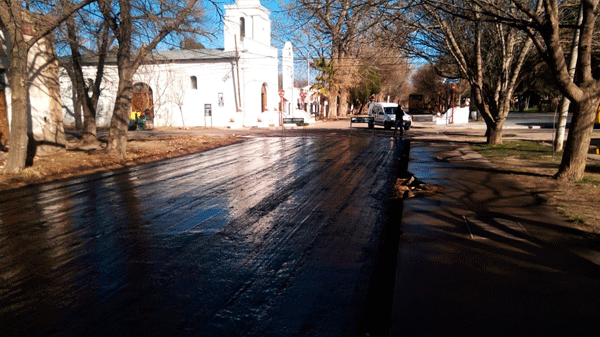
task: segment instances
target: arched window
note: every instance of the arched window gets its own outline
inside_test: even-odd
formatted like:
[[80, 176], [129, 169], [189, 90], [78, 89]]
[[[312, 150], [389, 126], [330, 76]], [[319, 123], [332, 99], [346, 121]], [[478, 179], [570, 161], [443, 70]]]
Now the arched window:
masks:
[[267, 93], [268, 87], [267, 83], [263, 83], [261, 90], [261, 112], [263, 112], [268, 111], [267, 104], [268, 102], [267, 97]]
[[191, 86], [192, 90], [197, 90], [197, 77], [195, 76], [191, 76], [190, 78], [191, 82]]
[[241, 39], [245, 38], [245, 19], [246, 18], [242, 17], [240, 19], [240, 35]]

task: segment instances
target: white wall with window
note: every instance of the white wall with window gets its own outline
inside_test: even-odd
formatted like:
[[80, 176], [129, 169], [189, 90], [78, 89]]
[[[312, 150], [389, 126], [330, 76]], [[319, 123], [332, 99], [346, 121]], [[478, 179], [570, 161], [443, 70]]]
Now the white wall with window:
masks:
[[[134, 83], [145, 83], [151, 88], [154, 102], [154, 126], [190, 127], [195, 126], [228, 126], [231, 119], [235, 117], [236, 105], [233, 82], [233, 60], [216, 59], [218, 60], [174, 61], [167, 64], [150, 64], [142, 65], [134, 76]], [[97, 112], [97, 126], [109, 126], [114, 106], [114, 99], [117, 90], [118, 78], [116, 65], [108, 65], [105, 70], [105, 74], [102, 86], [102, 93]], [[64, 70], [61, 77], [61, 91], [64, 98], [63, 112], [65, 124], [75, 125], [71, 82]], [[96, 67], [86, 67], [84, 71], [87, 78], [95, 76]], [[211, 104], [213, 114], [205, 119], [204, 110], [204, 104]]]
[[[278, 93], [278, 50], [271, 45], [271, 23], [269, 19], [270, 12], [260, 4], [260, 0], [237, 0], [233, 5], [225, 6], [224, 25], [224, 49], [175, 50], [154, 52], [135, 74], [134, 83], [140, 82], [148, 85], [151, 90], [154, 103], [154, 126], [174, 126], [178, 127], [209, 126], [229, 127], [274, 125], [278, 123], [278, 107], [280, 99]], [[110, 124], [118, 80], [116, 65], [113, 59], [106, 67], [102, 95], [98, 109], [98, 126], [106, 126]], [[73, 111], [73, 91], [68, 77], [64, 71], [61, 80], [62, 95], [65, 101], [63, 109], [66, 124], [74, 124]], [[95, 66], [90, 66], [85, 69], [85, 77], [95, 78]], [[205, 104], [210, 104], [213, 116], [205, 116], [204, 110]]]

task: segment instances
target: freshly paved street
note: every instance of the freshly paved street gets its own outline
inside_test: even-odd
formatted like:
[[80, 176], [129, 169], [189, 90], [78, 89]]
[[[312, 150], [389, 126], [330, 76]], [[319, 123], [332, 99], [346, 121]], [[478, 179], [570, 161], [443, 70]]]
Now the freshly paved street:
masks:
[[[568, 227], [560, 215], [511, 179], [510, 172], [497, 171], [465, 145], [419, 137], [419, 120], [405, 137], [411, 140], [408, 169], [425, 183], [442, 187], [438, 193], [421, 195], [404, 201], [389, 199], [408, 143], [379, 128], [370, 131], [360, 124], [350, 129], [347, 120], [294, 130], [234, 130], [250, 139], [234, 146], [141, 166], [7, 192], [0, 195], [0, 336], [90, 336], [134, 335], [157, 336], [374, 336], [597, 335], [597, 309], [600, 304], [600, 245], [597, 238]], [[547, 132], [514, 124], [525, 129], [527, 137], [547, 137]], [[232, 131], [210, 129], [192, 132], [223, 133]]]
[[[202, 153], [117, 171], [2, 193], [0, 199], [0, 336], [335, 336], [364, 335], [375, 326], [380, 330], [388, 320], [393, 291], [395, 263], [381, 264], [382, 256], [395, 257], [399, 225], [390, 236], [389, 202], [402, 148], [402, 140], [380, 137], [273, 137], [251, 139], [242, 143]], [[389, 304], [380, 308], [381, 298]]]

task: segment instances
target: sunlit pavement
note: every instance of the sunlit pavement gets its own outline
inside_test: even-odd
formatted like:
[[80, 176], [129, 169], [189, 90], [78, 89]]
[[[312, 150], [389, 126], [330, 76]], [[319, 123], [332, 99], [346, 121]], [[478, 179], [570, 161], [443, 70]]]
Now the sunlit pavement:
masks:
[[480, 157], [464, 148], [449, 145], [412, 142], [409, 170], [425, 182], [442, 186], [445, 190], [441, 194], [406, 200], [404, 205], [390, 336], [597, 336], [597, 318], [600, 301], [600, 243], [582, 232], [564, 227], [561, 216], [510, 179], [510, 174], [490, 169]]
[[336, 136], [326, 137], [286, 137], [254, 138], [238, 144], [201, 153], [115, 171], [0, 193], [0, 336], [349, 336], [389, 330], [388, 319], [392, 299], [399, 218], [390, 217], [390, 196], [403, 146], [399, 138]]

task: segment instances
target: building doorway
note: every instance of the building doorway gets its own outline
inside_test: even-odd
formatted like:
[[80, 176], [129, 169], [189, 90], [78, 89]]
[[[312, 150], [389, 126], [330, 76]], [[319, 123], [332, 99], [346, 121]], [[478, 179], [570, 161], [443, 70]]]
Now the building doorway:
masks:
[[153, 92], [150, 86], [145, 83], [139, 82], [134, 84], [133, 89], [132, 107], [132, 111], [138, 112], [145, 117], [146, 123], [146, 129], [153, 129], [154, 113], [153, 96]]
[[268, 87], [267, 83], [263, 83], [261, 90], [261, 112], [263, 112], [268, 111], [267, 104], [268, 104], [267, 95], [267, 91]]

